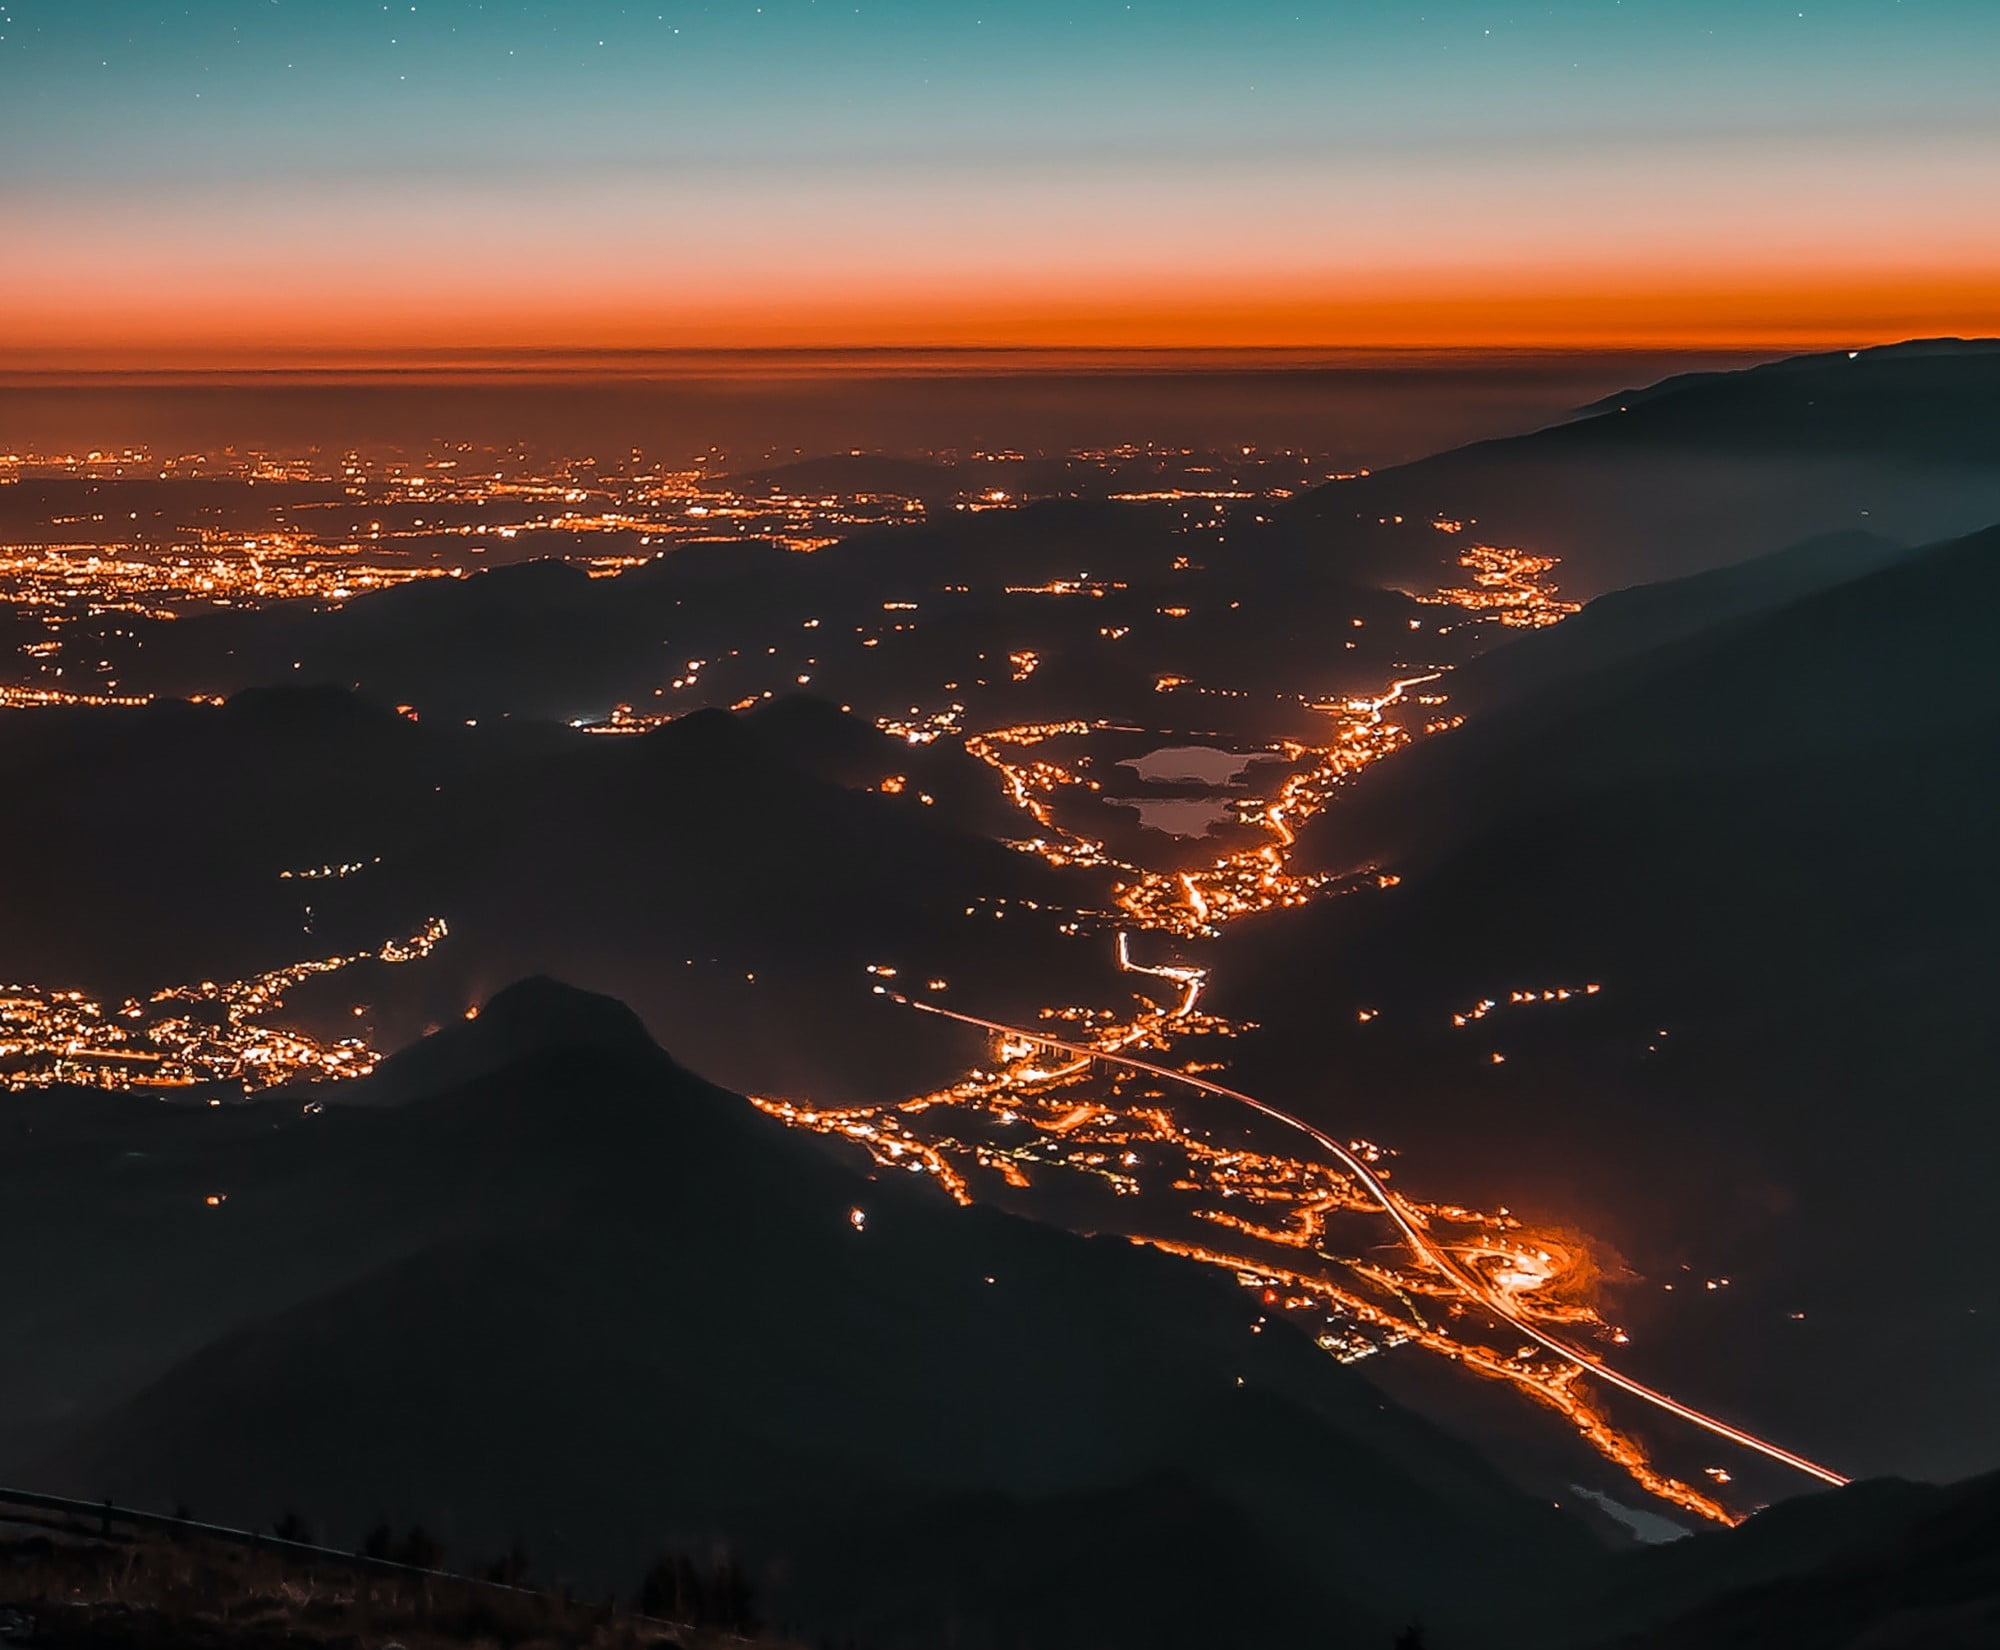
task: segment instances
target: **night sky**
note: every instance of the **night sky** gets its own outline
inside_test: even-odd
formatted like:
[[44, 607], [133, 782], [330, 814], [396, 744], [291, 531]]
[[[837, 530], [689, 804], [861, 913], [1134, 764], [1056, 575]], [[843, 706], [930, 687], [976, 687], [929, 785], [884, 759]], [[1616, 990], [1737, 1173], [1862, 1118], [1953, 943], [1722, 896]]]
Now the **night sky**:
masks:
[[1990, 0], [1419, 0], [1108, 0], [770, 0], [610, 4], [595, 0], [204, 0], [2, 0], [0, 16], [0, 199], [10, 242], [0, 285], [13, 350], [46, 355], [791, 344], [1564, 344], [1836, 341], [2000, 327], [1999, 5]]

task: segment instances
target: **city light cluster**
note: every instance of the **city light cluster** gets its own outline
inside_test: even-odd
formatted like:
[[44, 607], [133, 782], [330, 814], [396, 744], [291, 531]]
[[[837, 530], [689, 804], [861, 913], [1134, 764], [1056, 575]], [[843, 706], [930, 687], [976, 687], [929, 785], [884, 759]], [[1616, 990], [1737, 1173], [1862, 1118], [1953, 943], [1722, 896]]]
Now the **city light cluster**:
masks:
[[334, 973], [371, 960], [398, 966], [426, 958], [448, 935], [446, 922], [434, 917], [412, 934], [367, 952], [299, 961], [240, 981], [179, 984], [110, 1008], [81, 991], [0, 985], [0, 1089], [18, 1090], [73, 1085], [110, 1089], [175, 1090], [215, 1084], [251, 1093], [294, 1082], [338, 1081], [366, 1076], [382, 1058], [361, 1036], [325, 1040], [298, 1029], [269, 1023], [289, 991], [310, 977]]

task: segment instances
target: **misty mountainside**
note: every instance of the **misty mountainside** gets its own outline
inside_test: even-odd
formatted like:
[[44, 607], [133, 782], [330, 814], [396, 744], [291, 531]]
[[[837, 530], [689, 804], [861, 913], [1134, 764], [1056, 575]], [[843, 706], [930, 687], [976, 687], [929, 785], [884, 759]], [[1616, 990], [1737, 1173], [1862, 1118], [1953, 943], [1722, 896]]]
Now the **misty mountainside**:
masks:
[[1468, 1450], [1406, 1413], [1234, 1288], [1161, 1254], [955, 1206], [921, 1176], [859, 1168], [685, 1072], [615, 1003], [535, 980], [387, 1063], [385, 1101], [302, 1111], [294, 1096], [215, 1110], [66, 1096], [11, 1099], [0, 1176], [0, 1230], [45, 1258], [10, 1296], [11, 1329], [45, 1354], [0, 1376], [9, 1415], [34, 1418], [1, 1470], [39, 1485], [254, 1525], [291, 1505], [343, 1543], [381, 1518], [421, 1521], [460, 1556], [526, 1543], [540, 1571], [589, 1588], [624, 1584], [661, 1547], [704, 1553], [724, 1541], [753, 1568], [766, 1616], [885, 1645], [1013, 1645], [1031, 1620], [1037, 1646], [1202, 1644], [1225, 1628], [1375, 1647], [1411, 1611], [1543, 1565], [1588, 1564], [1596, 1548], [1580, 1522], [1512, 1490]]
[[1674, 580], [1632, 586], [1597, 597], [1557, 626], [1533, 630], [1481, 653], [1451, 673], [1448, 691], [1452, 710], [1477, 720], [1531, 695], [1542, 695], [1634, 656], [1875, 570], [1910, 554], [1908, 547], [1869, 532], [1825, 534], [1762, 556]]
[[[1438, 1194], [1487, 1197], [1581, 1227], [1623, 1254], [1635, 1272], [1612, 1296], [1642, 1374], [1856, 1473], [1942, 1474], [2000, 1453], [1992, 1370], [2000, 1365], [2000, 1312], [1981, 1247], [1987, 1165], [2000, 1142], [1989, 1100], [2000, 1080], [1992, 936], [1999, 922], [2000, 672], [1987, 632], [2000, 595], [2000, 530], [1990, 530], [1538, 690], [1389, 760], [1313, 826], [1307, 850], [1323, 865], [1378, 861], [1403, 877], [1392, 890], [1252, 922], [1225, 941], [1219, 1000], [1264, 1025], [1237, 1068], [1250, 1091], [1292, 1095], [1325, 1124], [1404, 1147], [1406, 1179]], [[1337, 1097], [1313, 1095], [1328, 1066], [1342, 1074]], [[1519, 646], [1561, 654], [1561, 629]], [[1901, 1397], [1920, 1368], [1924, 1402]]]
[[[1575, 419], [1526, 434], [1487, 441], [1313, 490], [1281, 510], [1287, 529], [1354, 579], [1418, 591], [1464, 581], [1456, 558], [1464, 541], [1499, 544], [1561, 559], [1552, 577], [1571, 600], [1718, 567], [1817, 535], [1865, 530], [1915, 544], [1964, 533], [2000, 518], [2000, 343], [1943, 340], [1792, 358], [1740, 371], [1689, 375], [1598, 403]], [[1433, 530], [1438, 519], [1466, 522], [1465, 539]]]
[[65, 688], [103, 680], [126, 692], [223, 696], [280, 682], [335, 682], [433, 721], [491, 723], [500, 719], [603, 723], [623, 705], [642, 717], [742, 705], [805, 689], [873, 720], [919, 723], [948, 708], [954, 725], [991, 727], [1077, 719], [1230, 730], [1256, 739], [1314, 729], [1305, 701], [1374, 690], [1407, 668], [1417, 631], [1426, 663], [1469, 658], [1493, 628], [1351, 580], [1315, 557], [1296, 557], [1279, 528], [1230, 516], [1220, 504], [1054, 500], [1011, 510], [946, 513], [925, 524], [865, 530], [807, 555], [760, 541], [685, 541], [609, 578], [560, 560], [531, 561], [398, 585], [331, 606], [303, 599], [166, 621], [125, 614], [80, 622], [64, 645]]
[[[1901, 442], [1911, 449], [1977, 455], [1987, 450], [1981, 427], [1964, 416], [1983, 409], [1981, 358], [2000, 355], [2000, 339], [1944, 336], [1912, 339], [1850, 351], [1825, 351], [1785, 357], [1741, 369], [1701, 370], [1673, 375], [1649, 385], [1621, 389], [1580, 410], [1586, 415], [1674, 400], [1669, 419], [1696, 422], [1705, 438], [1724, 433], [1752, 447], [1847, 441], [1864, 451]], [[1930, 402], [1911, 420], [1902, 405], [1882, 405], [1876, 390], [1884, 383], [1930, 394]], [[1886, 370], [1889, 375], [1873, 381], [1840, 376], [1842, 362]]]
[[[1391, 858], [1417, 865], [1525, 813], [1560, 813], [1581, 794], [1626, 782], [1656, 783], [1678, 772], [1755, 771], [1777, 763], [1876, 749], [1887, 760], [1897, 747], [1963, 736], [2000, 713], [2000, 669], [1982, 646], [1989, 604], [2000, 592], [2000, 527], [1964, 538], [1898, 554], [1863, 545], [1855, 575], [1827, 577], [1821, 547], [1810, 545], [1718, 574], [1620, 593], [1567, 622], [1497, 650], [1467, 672], [1498, 687], [1474, 691], [1467, 726], [1423, 741], [1361, 778], [1344, 801], [1308, 826], [1307, 848], [1314, 861], [1335, 866]], [[1812, 582], [1793, 600], [1738, 596], [1809, 555]]]
[[[392, 1048], [522, 974], [555, 971], [624, 996], [664, 1035], [739, 1085], [840, 1093], [952, 1074], [957, 1043], [935, 1026], [903, 1025], [887, 1037], [866, 967], [890, 959], [1027, 1014], [1051, 984], [1123, 1002], [1104, 947], [1061, 932], [1070, 910], [1104, 901], [1096, 873], [1056, 869], [1002, 846], [992, 834], [1014, 817], [985, 765], [948, 746], [913, 748], [825, 705], [777, 700], [740, 714], [704, 710], [640, 736], [598, 737], [548, 727], [419, 725], [334, 688], [245, 693], [223, 705], [34, 713], [0, 722], [0, 754], [18, 788], [0, 819], [0, 851], [37, 874], [12, 881], [0, 901], [0, 978], [88, 992], [112, 1004], [186, 981], [240, 979], [307, 958], [357, 955], [443, 916], [452, 932], [427, 960], [400, 968], [371, 964], [302, 983], [285, 1004], [291, 1020], [323, 1035], [361, 1034]], [[761, 1029], [776, 1021], [796, 1034], [774, 1039]]]

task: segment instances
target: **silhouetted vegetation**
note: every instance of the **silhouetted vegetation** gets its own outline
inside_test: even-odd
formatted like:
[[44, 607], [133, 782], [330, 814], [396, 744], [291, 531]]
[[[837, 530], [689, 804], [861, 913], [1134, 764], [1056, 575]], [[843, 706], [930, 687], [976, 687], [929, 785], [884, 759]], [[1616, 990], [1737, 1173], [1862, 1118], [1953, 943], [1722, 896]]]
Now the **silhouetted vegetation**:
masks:
[[501, 1585], [517, 1587], [524, 1585], [530, 1569], [530, 1560], [524, 1544], [517, 1539], [505, 1553], [484, 1567], [480, 1573], [483, 1579]]
[[414, 1525], [404, 1534], [398, 1535], [386, 1519], [377, 1523], [367, 1534], [359, 1551], [364, 1558], [400, 1564], [416, 1569], [437, 1570], [443, 1565], [445, 1554], [444, 1546], [420, 1525]]
[[657, 1559], [643, 1576], [635, 1603], [640, 1614], [750, 1635], [760, 1626], [754, 1609], [754, 1590], [747, 1574], [733, 1558], [724, 1553], [706, 1570], [683, 1554], [666, 1554]]
[[288, 1509], [273, 1523], [272, 1532], [278, 1539], [304, 1544], [311, 1544], [315, 1538], [311, 1525], [294, 1510]]
[[[579, 1603], [561, 1594], [499, 1588], [468, 1577], [388, 1575], [330, 1554], [324, 1560], [191, 1538], [104, 1539], [60, 1531], [0, 1542], [0, 1619], [8, 1623], [9, 1641], [74, 1650], [312, 1650], [396, 1642], [407, 1650], [453, 1650], [457, 1647], [573, 1647], [577, 1650], [675, 1650], [679, 1639], [607, 1602]], [[369, 1539], [403, 1554], [423, 1548], [422, 1530], [401, 1534], [379, 1527]]]

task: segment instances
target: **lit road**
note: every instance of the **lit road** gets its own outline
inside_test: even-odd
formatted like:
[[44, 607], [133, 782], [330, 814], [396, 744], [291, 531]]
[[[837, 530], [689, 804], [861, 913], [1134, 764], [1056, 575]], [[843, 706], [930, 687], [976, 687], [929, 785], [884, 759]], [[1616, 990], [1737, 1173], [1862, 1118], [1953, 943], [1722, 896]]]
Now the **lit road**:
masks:
[[878, 988], [892, 1001], [912, 1009], [1074, 1055], [1085, 1061], [1123, 1066], [1236, 1103], [1303, 1134], [1336, 1159], [1395, 1224], [1412, 1254], [1471, 1302], [1500, 1319], [1538, 1345], [1603, 1382], [1693, 1426], [1835, 1487], [1850, 1481], [1830, 1469], [1685, 1404], [1660, 1391], [1619, 1372], [1519, 1315], [1498, 1295], [1460, 1265], [1424, 1231], [1382, 1179], [1347, 1147], [1302, 1119], [1248, 1095], [1174, 1068], [1066, 1041], [1046, 1034], [980, 1018]]

